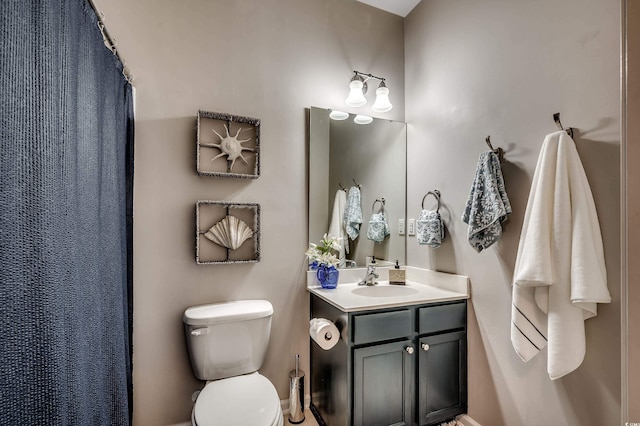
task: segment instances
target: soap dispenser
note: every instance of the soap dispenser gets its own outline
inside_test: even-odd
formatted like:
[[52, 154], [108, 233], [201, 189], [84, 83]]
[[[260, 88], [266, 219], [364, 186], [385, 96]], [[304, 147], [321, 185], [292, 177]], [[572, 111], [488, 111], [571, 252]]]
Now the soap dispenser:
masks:
[[400, 267], [398, 259], [395, 264], [394, 268], [389, 270], [389, 283], [393, 285], [405, 285], [406, 283], [405, 269]]

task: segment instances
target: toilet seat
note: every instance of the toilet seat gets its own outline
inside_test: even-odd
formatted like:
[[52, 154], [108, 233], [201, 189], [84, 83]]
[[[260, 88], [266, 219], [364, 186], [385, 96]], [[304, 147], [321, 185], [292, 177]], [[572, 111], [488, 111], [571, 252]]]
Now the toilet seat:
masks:
[[263, 376], [257, 373], [239, 376], [209, 382], [198, 395], [193, 411], [193, 424], [199, 426], [220, 425], [231, 426], [235, 425], [242, 426], [250, 425], [255, 426], [277, 426], [283, 424], [283, 418], [278, 395], [272, 383]]

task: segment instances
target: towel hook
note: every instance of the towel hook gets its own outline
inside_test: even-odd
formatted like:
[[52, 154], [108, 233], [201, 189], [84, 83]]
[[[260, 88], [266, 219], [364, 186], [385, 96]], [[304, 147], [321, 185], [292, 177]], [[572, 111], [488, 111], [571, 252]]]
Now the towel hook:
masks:
[[492, 151], [498, 155], [499, 162], [502, 163], [504, 159], [504, 152], [503, 148], [499, 147], [496, 149], [494, 149], [491, 143], [490, 139], [490, 135], [488, 135], [485, 139], [486, 144], [487, 144], [491, 151]]
[[360, 189], [361, 189], [360, 183], [359, 185], [355, 179], [354, 177], [353, 179], [352, 179], [355, 185]]
[[381, 212], [384, 212], [385, 200], [384, 198], [380, 198], [382, 199], [377, 199], [373, 202], [372, 209], [372, 214], [374, 211], [376, 203], [380, 203], [381, 205]]
[[560, 114], [559, 112], [553, 114], [553, 118], [556, 124], [560, 130], [565, 130], [570, 137], [573, 138], [573, 128], [569, 127], [571, 128], [564, 129], [564, 128], [560, 120]]
[[439, 190], [435, 189], [437, 190], [427, 192], [423, 198], [422, 201], [422, 210], [424, 210], [424, 202], [426, 198], [428, 195], [432, 195], [436, 198], [437, 202], [437, 208], [436, 212], [439, 212], [440, 204], [440, 198], [441, 194]]
[[346, 189], [341, 182], [339, 182], [338, 185], [340, 189], [346, 192], [348, 191]]

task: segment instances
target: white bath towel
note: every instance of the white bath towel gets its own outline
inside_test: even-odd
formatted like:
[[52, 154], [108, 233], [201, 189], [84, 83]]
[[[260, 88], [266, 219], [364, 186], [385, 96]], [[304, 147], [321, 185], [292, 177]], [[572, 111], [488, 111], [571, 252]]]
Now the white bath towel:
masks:
[[327, 233], [329, 237], [338, 239], [338, 257], [340, 262], [339, 266], [345, 266], [346, 254], [349, 254], [349, 248], [348, 241], [343, 219], [346, 202], [346, 192], [340, 189], [336, 192], [333, 207], [329, 229]]
[[602, 239], [594, 202], [586, 176], [573, 141], [566, 132], [560, 131], [549, 135], [545, 138], [538, 160], [530, 192], [519, 244], [514, 275], [511, 333], [511, 339], [515, 350], [524, 362], [528, 361], [548, 344], [547, 370], [550, 378], [555, 380], [578, 368], [584, 358], [586, 350], [584, 320], [597, 315], [596, 303], [609, 303], [611, 299], [607, 286]]

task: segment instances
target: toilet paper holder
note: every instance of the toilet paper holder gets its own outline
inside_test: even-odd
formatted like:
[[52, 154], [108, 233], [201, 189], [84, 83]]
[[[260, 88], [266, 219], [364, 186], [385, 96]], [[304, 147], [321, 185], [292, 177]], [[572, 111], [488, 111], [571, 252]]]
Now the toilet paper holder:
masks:
[[340, 339], [340, 331], [333, 322], [325, 318], [312, 318], [309, 323], [310, 325], [309, 332], [312, 340], [324, 350], [330, 350], [337, 344]]

